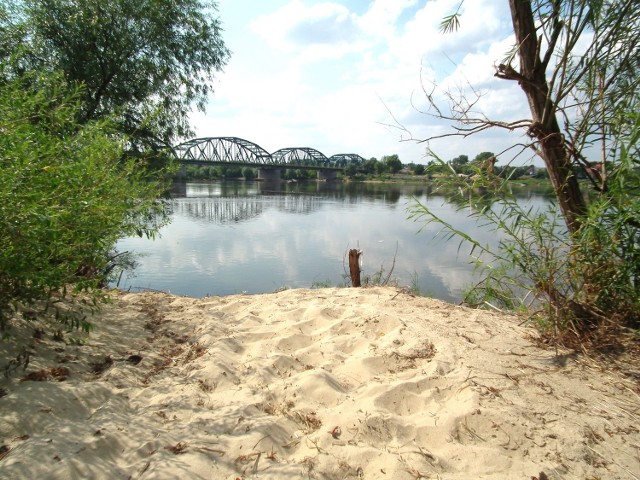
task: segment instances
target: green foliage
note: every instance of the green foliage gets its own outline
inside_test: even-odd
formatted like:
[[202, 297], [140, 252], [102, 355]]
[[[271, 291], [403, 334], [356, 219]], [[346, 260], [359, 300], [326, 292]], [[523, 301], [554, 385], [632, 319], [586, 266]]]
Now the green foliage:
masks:
[[393, 154], [395, 155], [385, 156], [382, 158], [382, 162], [385, 166], [385, 170], [393, 174], [397, 173], [401, 170], [403, 166], [397, 154]]
[[608, 190], [592, 200], [582, 228], [576, 239], [571, 261], [583, 267], [583, 278], [582, 293], [590, 303], [596, 306], [599, 314], [611, 321], [612, 312], [626, 324], [635, 328], [640, 328], [640, 158], [637, 153], [640, 142], [640, 114], [635, 112], [627, 116], [633, 128], [625, 135], [620, 135], [619, 159], [609, 174], [607, 182]]
[[472, 164], [469, 163], [469, 159], [467, 155], [460, 155], [452, 159], [449, 163], [455, 172], [459, 174], [470, 175], [472, 172], [473, 168]]
[[358, 169], [356, 165], [352, 163], [351, 163], [344, 168], [344, 174], [348, 177], [352, 178], [356, 176], [358, 173]]
[[243, 174], [242, 173], [242, 167], [238, 166], [222, 166], [220, 167], [221, 175], [223, 178], [242, 178]]
[[0, 62], [19, 52], [21, 60], [13, 63], [13, 74], [19, 76], [26, 70], [62, 72], [69, 83], [83, 86], [76, 99], [81, 104], [75, 112], [76, 122], [81, 123], [114, 115], [114, 128], [128, 137], [127, 150], [137, 156], [160, 151], [177, 139], [192, 134], [187, 119], [192, 106], [203, 110], [215, 73], [222, 69], [229, 57], [229, 52], [222, 41], [220, 20], [215, 17], [216, 6], [215, 2], [196, 0], [90, 0], [26, 0], [13, 3], [11, 7], [0, 11], [0, 42]]
[[456, 31], [460, 28], [460, 21], [459, 19], [460, 15], [460, 11], [463, 1], [461, 1], [458, 6], [455, 12], [443, 18], [440, 24], [440, 31], [443, 33], [450, 33]]
[[451, 164], [455, 167], [465, 165], [469, 163], [469, 159], [467, 155], [460, 155], [451, 160]]
[[257, 177], [257, 173], [256, 169], [249, 167], [245, 167], [243, 168], [242, 169], [242, 175], [245, 179], [246, 180], [251, 180]]
[[[110, 268], [109, 259], [117, 239], [130, 235], [152, 235], [164, 220], [163, 205], [155, 200], [164, 186], [152, 179], [140, 163], [121, 162], [123, 144], [114, 133], [113, 125], [106, 121], [77, 124], [75, 120], [82, 107], [83, 90], [73, 90], [60, 78], [45, 74], [37, 74], [0, 82], [0, 328], [5, 328], [13, 311], [23, 306], [49, 305], [65, 297], [68, 292], [90, 292], [102, 282]], [[78, 317], [58, 317], [72, 327], [88, 325]], [[101, 294], [95, 292], [87, 298], [88, 305], [95, 305]]]
[[546, 168], [536, 168], [534, 177], [537, 179], [549, 179], [549, 174]]
[[376, 173], [377, 169], [378, 161], [375, 157], [373, 157], [364, 162], [363, 166], [365, 173], [369, 174], [373, 174]]
[[379, 161], [375, 163], [375, 174], [378, 175], [382, 175], [388, 172], [389, 167], [388, 166], [384, 161]]
[[474, 157], [473, 162], [477, 163], [481, 163], [492, 158], [496, 155], [492, 152], [481, 152]]
[[286, 169], [281, 176], [285, 180], [310, 180], [316, 178], [317, 172], [313, 170], [295, 169]]
[[621, 139], [619, 159], [615, 162], [616, 168], [610, 172], [608, 192], [590, 201], [588, 213], [581, 219], [582, 227], [576, 234], [569, 233], [559, 212], [555, 207], [541, 211], [523, 208], [508, 192], [505, 183], [482, 183], [487, 177], [475, 176], [476, 185], [458, 177], [452, 170], [448, 177], [442, 177], [435, 183], [451, 192], [459, 191], [457, 204], [460, 210], [471, 208], [471, 215], [494, 229], [500, 241], [495, 250], [476, 241], [471, 233], [458, 230], [416, 200], [409, 208], [409, 217], [417, 221], [441, 226], [440, 232], [449, 238], [459, 238], [471, 246], [471, 254], [483, 279], [467, 293], [466, 302], [511, 310], [536, 310], [543, 320], [541, 324], [554, 339], [573, 346], [593, 345], [600, 349], [614, 347], [622, 331], [640, 328], [640, 199], [640, 160], [636, 151], [640, 141], [640, 115], [633, 113], [634, 128]]
[[[411, 217], [429, 223], [440, 223], [446, 235], [470, 242], [484, 277], [471, 293], [478, 302], [510, 308], [528, 307], [544, 313], [542, 325], [556, 339], [576, 347], [608, 348], [614, 346], [631, 331], [636, 335], [640, 326], [640, 173], [639, 152], [640, 123], [637, 116], [640, 105], [640, 3], [635, 0], [611, 2], [571, 0], [537, 0], [533, 2], [509, 2], [516, 44], [496, 67], [496, 77], [519, 83], [530, 107], [531, 119], [505, 123], [459, 107], [473, 104], [473, 100], [455, 98], [448, 116], [427, 97], [439, 117], [463, 125], [454, 127], [457, 135], [465, 137], [491, 128], [524, 129], [531, 140], [528, 144], [545, 163], [545, 173], [532, 172], [526, 167], [488, 168], [489, 151], [480, 155], [469, 165], [462, 156], [447, 164], [437, 161], [439, 180], [450, 192], [459, 190], [457, 205], [471, 207], [474, 215], [495, 228], [500, 244], [495, 252], [478, 244], [470, 233], [458, 231], [417, 202], [410, 210]], [[502, 180], [532, 174], [551, 177], [558, 210], [540, 212], [526, 210], [509, 197]], [[457, 30], [460, 4], [454, 14], [444, 19], [441, 27], [446, 33]], [[591, 195], [583, 195], [578, 177], [586, 179], [593, 188]], [[600, 155], [598, 161], [590, 161], [587, 156]]]

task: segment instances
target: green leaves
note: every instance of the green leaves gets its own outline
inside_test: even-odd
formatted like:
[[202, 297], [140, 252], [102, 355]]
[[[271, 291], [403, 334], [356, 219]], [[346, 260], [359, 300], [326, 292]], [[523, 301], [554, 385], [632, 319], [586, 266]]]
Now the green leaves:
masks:
[[454, 32], [458, 30], [460, 26], [460, 19], [459, 21], [460, 14], [460, 10], [465, 0], [462, 0], [459, 4], [455, 12], [452, 14], [444, 17], [440, 24], [440, 31], [445, 34]]
[[73, 122], [79, 108], [78, 101], [82, 91], [69, 91], [59, 77], [40, 74], [0, 84], [0, 234], [0, 328], [5, 327], [15, 304], [34, 304], [64, 297], [67, 287], [84, 290], [98, 286], [102, 280], [110, 252], [119, 238], [140, 231], [151, 234], [162, 222], [162, 204], [156, 200], [161, 190], [161, 183], [151, 180], [138, 163], [121, 161], [123, 144], [114, 133], [113, 125], [107, 120], [79, 125]]
[[[204, 108], [215, 74], [222, 70], [230, 55], [221, 37], [221, 24], [215, 13], [216, 3], [197, 0], [86, 0], [79, 2], [67, 0], [26, 0], [9, 21], [0, 21], [0, 32], [16, 33], [24, 31], [21, 44], [26, 51], [23, 60], [32, 69], [63, 72], [67, 82], [84, 86], [78, 100], [82, 106], [75, 112], [79, 124], [113, 115], [115, 129], [128, 137], [128, 151], [149, 153], [175, 143], [176, 139], [191, 134], [187, 116], [194, 105], [200, 109]], [[18, 13], [24, 17], [18, 20]]]

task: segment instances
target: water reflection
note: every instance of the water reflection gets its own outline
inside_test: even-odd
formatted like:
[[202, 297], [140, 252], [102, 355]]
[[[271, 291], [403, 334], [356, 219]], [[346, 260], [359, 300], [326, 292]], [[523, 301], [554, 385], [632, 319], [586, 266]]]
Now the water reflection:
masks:
[[[153, 241], [131, 237], [120, 242], [119, 249], [144, 253], [136, 276], [120, 284], [124, 288], [149, 288], [198, 297], [210, 294], [222, 295], [243, 292], [264, 293], [285, 287], [310, 287], [314, 284], [343, 285], [345, 281], [344, 255], [351, 247], [364, 250], [364, 275], [372, 275], [382, 268], [388, 271], [395, 259], [394, 278], [404, 285], [414, 284], [423, 293], [449, 301], [459, 301], [464, 288], [474, 281], [473, 266], [468, 263], [469, 248], [437, 236], [439, 226], [421, 224], [407, 220], [407, 207], [415, 197], [454, 226], [470, 233], [483, 244], [494, 244], [498, 239], [495, 233], [479, 225], [426, 185], [402, 185], [350, 183], [316, 183], [210, 182], [177, 185], [171, 203], [173, 221], [161, 231], [161, 238]], [[546, 206], [547, 201], [541, 194], [523, 191], [522, 201]]]

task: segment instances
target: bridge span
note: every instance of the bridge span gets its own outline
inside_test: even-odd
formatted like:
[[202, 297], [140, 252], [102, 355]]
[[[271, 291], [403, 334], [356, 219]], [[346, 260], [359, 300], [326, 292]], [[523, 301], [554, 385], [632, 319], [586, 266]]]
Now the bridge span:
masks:
[[350, 153], [344, 153], [327, 157], [322, 153], [315, 149], [307, 147], [288, 147], [270, 153], [260, 146], [247, 140], [236, 137], [206, 137], [189, 140], [173, 148], [178, 161], [183, 164], [201, 165], [246, 166], [256, 168], [258, 172], [258, 179], [279, 179], [282, 170], [286, 169], [317, 170], [319, 178], [328, 180], [336, 178], [337, 173], [352, 163], [356, 168], [361, 167], [366, 160], [358, 154]]

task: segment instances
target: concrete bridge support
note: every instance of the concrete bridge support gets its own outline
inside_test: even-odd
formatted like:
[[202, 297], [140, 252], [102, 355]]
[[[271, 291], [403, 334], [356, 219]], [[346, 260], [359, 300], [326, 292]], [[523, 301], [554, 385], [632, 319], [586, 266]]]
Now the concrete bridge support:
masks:
[[281, 169], [273, 168], [258, 168], [258, 180], [275, 181], [281, 180]]
[[178, 171], [176, 174], [176, 178], [180, 181], [185, 181], [187, 177], [187, 166], [185, 163], [181, 163]]
[[317, 173], [317, 178], [318, 180], [327, 181], [333, 181], [337, 179], [338, 177], [338, 172], [333, 170], [318, 170]]

